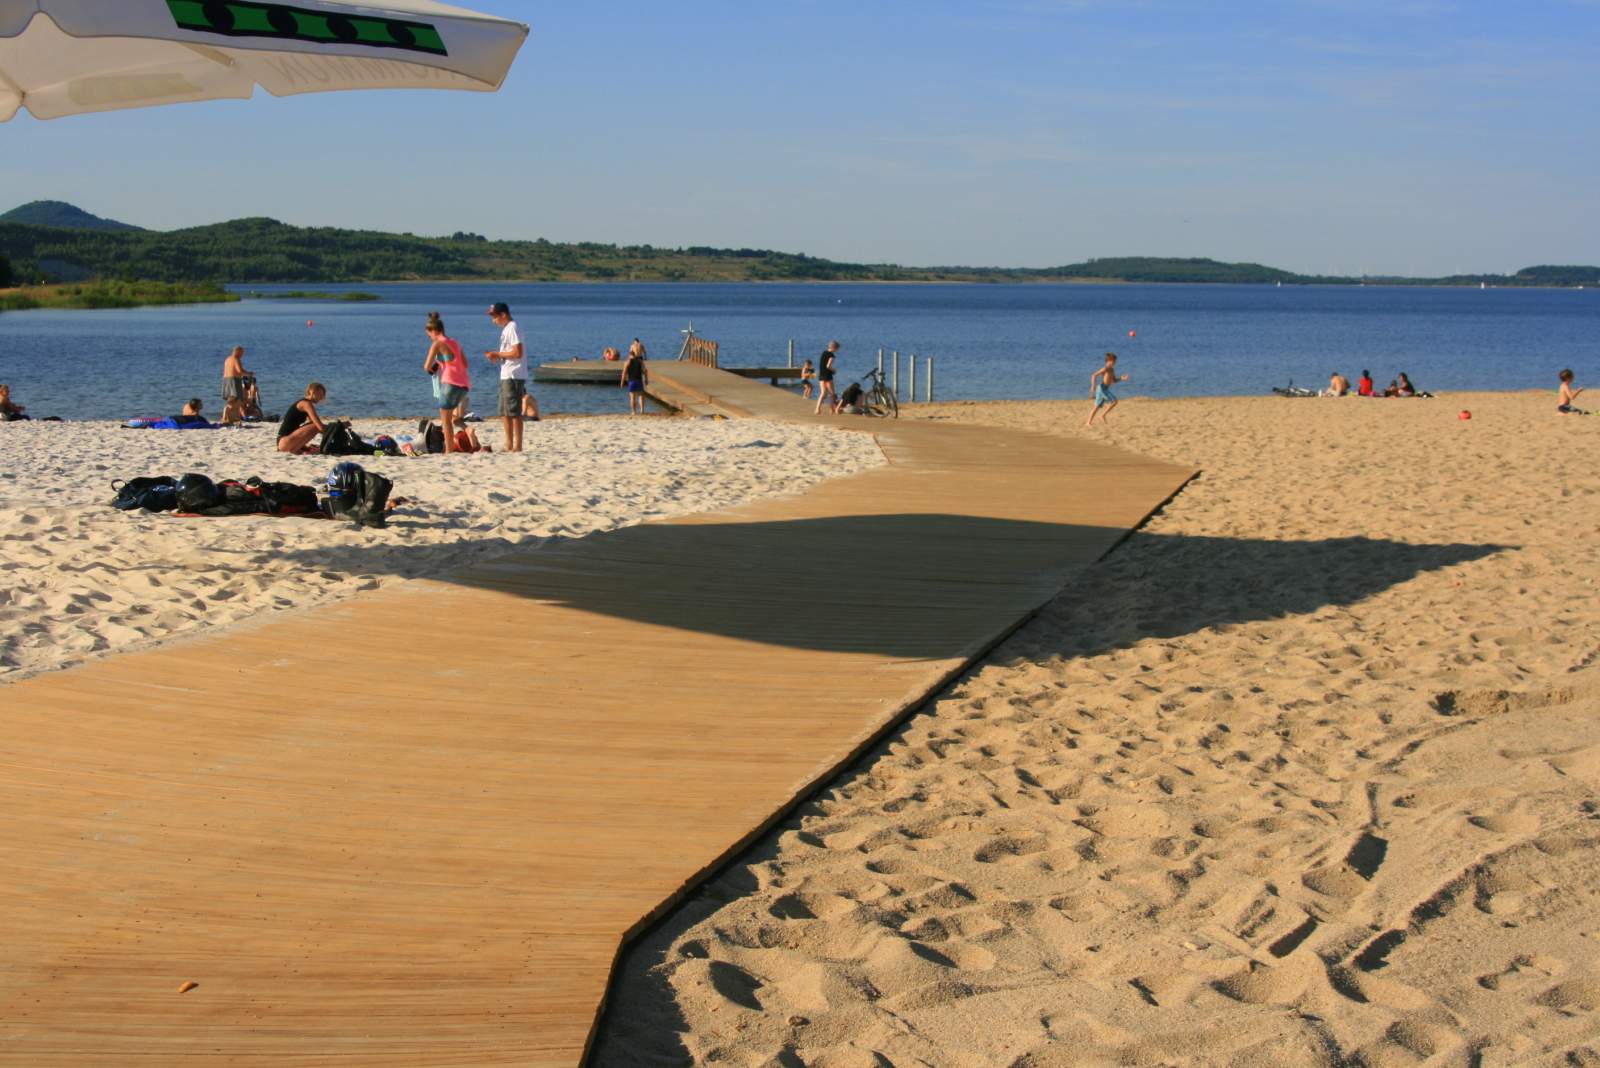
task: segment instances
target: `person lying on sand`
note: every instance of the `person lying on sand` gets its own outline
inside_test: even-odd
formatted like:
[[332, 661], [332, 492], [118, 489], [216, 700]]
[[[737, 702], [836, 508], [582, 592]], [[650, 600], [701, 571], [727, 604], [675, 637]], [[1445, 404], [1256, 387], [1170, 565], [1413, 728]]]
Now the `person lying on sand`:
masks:
[[200, 398], [191, 398], [184, 406], [180, 414], [184, 416], [203, 416], [202, 408], [204, 404]]
[[316, 453], [316, 448], [309, 443], [327, 429], [316, 411], [316, 405], [325, 400], [327, 393], [325, 388], [320, 382], [311, 382], [307, 387], [305, 395], [286, 411], [278, 431], [277, 451], [298, 455]]
[[1582, 387], [1574, 387], [1574, 372], [1570, 369], [1563, 369], [1559, 374], [1558, 412], [1569, 414], [1589, 415], [1588, 411], [1576, 408], [1574, 404], [1577, 397], [1584, 391]]

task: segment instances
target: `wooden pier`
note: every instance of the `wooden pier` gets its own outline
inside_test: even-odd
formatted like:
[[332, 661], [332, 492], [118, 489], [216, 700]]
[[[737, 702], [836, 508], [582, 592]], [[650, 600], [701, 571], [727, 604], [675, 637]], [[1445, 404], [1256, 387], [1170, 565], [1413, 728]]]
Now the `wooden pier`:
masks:
[[[592, 360], [574, 360], [536, 365], [534, 377], [536, 383], [618, 386], [623, 363], [616, 361]], [[741, 377], [767, 381], [771, 384], [800, 381], [800, 369], [788, 367], [731, 367], [723, 366], [718, 369]], [[662, 369], [669, 369], [679, 361], [649, 361], [651, 375]]]
[[[0, 1065], [577, 1066], [585, 1056], [621, 946], [1054, 596], [1068, 575], [1100, 558], [1193, 475], [1095, 443], [982, 428], [815, 417], [801, 398], [713, 368], [652, 362], [652, 378], [721, 413], [823, 422], [875, 433], [887, 464], [795, 495], [520, 551], [448, 574], [3, 686], [6, 731], [0, 741], [0, 1021]], [[483, 626], [494, 640], [418, 644], [414, 626], [431, 619]], [[839, 574], [825, 596], [772, 561], [807, 560], [813, 575]]]

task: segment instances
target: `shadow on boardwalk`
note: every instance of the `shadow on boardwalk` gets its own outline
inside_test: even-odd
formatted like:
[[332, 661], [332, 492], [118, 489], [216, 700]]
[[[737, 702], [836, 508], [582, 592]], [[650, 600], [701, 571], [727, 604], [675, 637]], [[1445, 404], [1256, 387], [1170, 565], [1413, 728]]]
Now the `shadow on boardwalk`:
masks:
[[[1062, 559], [1094, 560], [1110, 552], [1126, 534], [1120, 530], [947, 515], [909, 514], [816, 518], [780, 522], [649, 524], [513, 552], [429, 579], [497, 591], [616, 619], [785, 647], [929, 661], [970, 654], [974, 633], [1004, 633], [1021, 613], [1049, 602], [1072, 580], [1089, 600], [1097, 596], [1096, 568], [1059, 564]], [[1143, 638], [1177, 637], [1206, 627], [1278, 618], [1357, 602], [1424, 572], [1459, 565], [1511, 548], [1492, 544], [1416, 544], [1358, 537], [1310, 541], [1273, 541], [1135, 533], [1142, 570], [1116, 574], [1118, 611], [1062, 652], [1082, 656]], [[295, 554], [307, 567], [364, 574], [416, 574], [410, 551], [386, 546], [302, 550]]]

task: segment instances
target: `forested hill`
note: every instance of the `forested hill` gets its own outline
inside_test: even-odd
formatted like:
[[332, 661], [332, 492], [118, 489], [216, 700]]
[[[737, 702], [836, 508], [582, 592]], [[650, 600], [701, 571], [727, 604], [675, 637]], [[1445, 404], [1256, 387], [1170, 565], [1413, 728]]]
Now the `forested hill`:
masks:
[[68, 203], [56, 201], [34, 201], [0, 214], [0, 223], [14, 223], [28, 225], [86, 230], [113, 231], [138, 231], [142, 228], [125, 223], [96, 216]]
[[[1362, 279], [1308, 276], [1250, 263], [1226, 263], [1208, 259], [1135, 257], [1091, 260], [1048, 269], [942, 267], [910, 268], [887, 264], [850, 264], [800, 254], [758, 249], [663, 248], [592, 243], [563, 244], [546, 241], [492, 241], [470, 232], [437, 237], [329, 228], [299, 228], [270, 219], [254, 218], [167, 232], [21, 223], [0, 219], [0, 259], [9, 259], [15, 279], [26, 282], [101, 279], [196, 283], [341, 283], [404, 280], [665, 281], [1039, 281], [1298, 284], [1354, 284]], [[1381, 279], [1383, 284], [1600, 285], [1600, 267], [1534, 267], [1512, 276], [1463, 276], [1447, 279]], [[61, 204], [89, 220], [95, 217]]]

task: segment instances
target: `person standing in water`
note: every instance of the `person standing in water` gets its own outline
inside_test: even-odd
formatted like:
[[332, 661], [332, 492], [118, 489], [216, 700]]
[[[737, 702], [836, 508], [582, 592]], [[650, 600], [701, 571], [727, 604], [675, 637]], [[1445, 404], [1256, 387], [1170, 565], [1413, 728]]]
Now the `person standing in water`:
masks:
[[1126, 374], [1119, 376], [1116, 371], [1117, 355], [1109, 352], [1105, 354], [1105, 364], [1091, 376], [1091, 389], [1094, 405], [1084, 427], [1091, 427], [1097, 415], [1103, 415], [1102, 422], [1108, 424], [1111, 411], [1116, 407], [1118, 400], [1111, 388], [1116, 385], [1128, 381], [1130, 376]]

